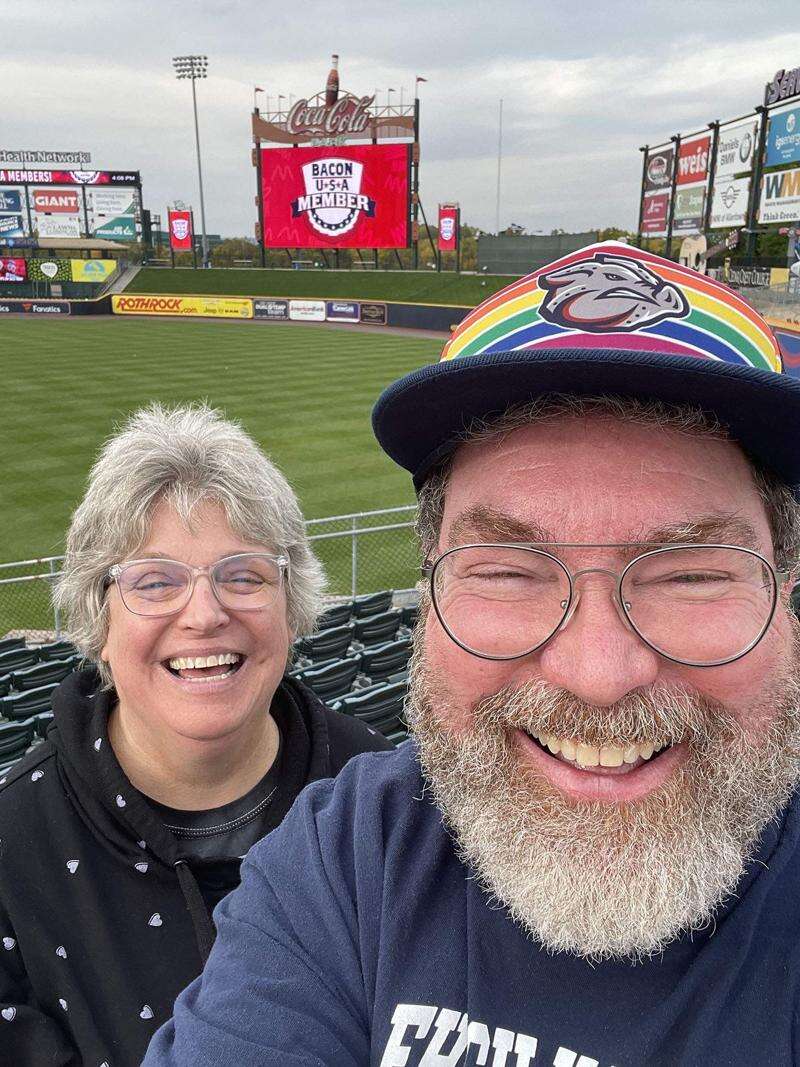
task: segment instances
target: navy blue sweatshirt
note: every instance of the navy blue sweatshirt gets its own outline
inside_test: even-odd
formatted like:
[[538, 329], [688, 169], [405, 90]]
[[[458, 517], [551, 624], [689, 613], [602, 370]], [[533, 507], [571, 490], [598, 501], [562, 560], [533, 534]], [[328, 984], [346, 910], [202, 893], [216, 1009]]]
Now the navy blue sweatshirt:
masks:
[[573, 956], [549, 954], [533, 943], [502, 909], [493, 909], [468, 868], [459, 861], [437, 810], [427, 798], [411, 743], [396, 752], [357, 757], [334, 782], [319, 782], [305, 790], [280, 828], [252, 848], [243, 866], [242, 885], [215, 909], [218, 937], [203, 975], [177, 999], [174, 1018], [154, 1036], [143, 1067], [484, 1067], [782, 1067], [800, 1062], [800, 960], [800, 875], [797, 800], [763, 835], [758, 856], [711, 928], [675, 941], [661, 956], [642, 964], [616, 961], [593, 966]]

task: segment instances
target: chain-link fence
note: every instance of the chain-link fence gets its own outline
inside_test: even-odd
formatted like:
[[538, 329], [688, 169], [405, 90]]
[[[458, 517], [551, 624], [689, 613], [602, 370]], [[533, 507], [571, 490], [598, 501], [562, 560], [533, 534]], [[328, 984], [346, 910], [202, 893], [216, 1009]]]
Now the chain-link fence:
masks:
[[[419, 575], [419, 558], [413, 530], [416, 506], [409, 506], [309, 520], [306, 525], [314, 550], [323, 564], [328, 580], [327, 595], [342, 598], [387, 588], [405, 590], [413, 588]], [[61, 622], [52, 605], [51, 593], [54, 580], [59, 574], [63, 556], [0, 564], [0, 636], [12, 631], [44, 631], [61, 635]]]

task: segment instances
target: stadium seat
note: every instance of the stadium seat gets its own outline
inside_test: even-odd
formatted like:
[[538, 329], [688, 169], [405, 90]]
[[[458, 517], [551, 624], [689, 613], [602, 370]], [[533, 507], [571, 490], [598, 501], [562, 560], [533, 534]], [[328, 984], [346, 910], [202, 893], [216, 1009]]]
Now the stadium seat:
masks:
[[411, 654], [411, 638], [406, 636], [379, 646], [364, 649], [360, 654], [361, 664], [361, 672], [373, 682], [384, 681], [394, 674], [405, 668]]
[[386, 590], [377, 593], [361, 595], [355, 598], [352, 603], [352, 615], [357, 618], [376, 614], [388, 610], [391, 606], [394, 594], [392, 590]]
[[13, 694], [0, 698], [0, 715], [9, 719], [18, 720], [27, 718], [38, 712], [50, 710], [52, 694], [58, 683], [53, 683], [33, 689]]
[[33, 716], [36, 724], [35, 728], [36, 734], [39, 738], [44, 739], [48, 728], [53, 720], [54, 716], [52, 711], [47, 711], [38, 713]]
[[406, 683], [395, 683], [391, 685], [374, 686], [367, 690], [346, 695], [333, 705], [336, 710], [354, 716], [387, 736], [404, 729], [401, 717], [407, 692]]
[[4, 765], [24, 755], [34, 739], [36, 723], [32, 717], [19, 722], [0, 723], [0, 764]]
[[417, 622], [419, 611], [419, 604], [415, 603], [404, 606], [401, 610], [401, 624], [411, 630], [413, 629]]
[[63, 640], [41, 645], [36, 648], [37, 655], [40, 661], [46, 661], [56, 659], [61, 659], [78, 655], [78, 651], [71, 642]]
[[297, 654], [315, 663], [343, 657], [353, 639], [354, 623], [347, 623], [342, 625], [322, 630], [315, 634], [299, 638], [294, 643], [294, 649]]
[[8, 674], [0, 675], [0, 697], [4, 696], [11, 690], [11, 675], [9, 672]]
[[297, 672], [294, 677], [310, 688], [323, 700], [327, 702], [348, 692], [351, 688], [360, 668], [360, 657], [354, 656], [337, 660], [325, 666], [309, 668]]
[[10, 673], [17, 670], [21, 670], [35, 665], [38, 661], [36, 649], [21, 647], [0, 653], [0, 676]]
[[394, 638], [400, 625], [401, 617], [401, 610], [389, 610], [369, 616], [357, 618], [354, 623], [354, 640], [368, 646], [384, 643]]
[[23, 637], [6, 637], [1, 639], [0, 640], [0, 654], [13, 650], [25, 647], [25, 641]]
[[352, 605], [350, 601], [330, 607], [320, 616], [317, 622], [317, 630], [320, 631], [345, 624], [350, 620], [352, 609]]
[[52, 682], [59, 682], [72, 672], [75, 662], [75, 657], [46, 661], [29, 668], [12, 672], [11, 677], [13, 690], [22, 691], [39, 687]]

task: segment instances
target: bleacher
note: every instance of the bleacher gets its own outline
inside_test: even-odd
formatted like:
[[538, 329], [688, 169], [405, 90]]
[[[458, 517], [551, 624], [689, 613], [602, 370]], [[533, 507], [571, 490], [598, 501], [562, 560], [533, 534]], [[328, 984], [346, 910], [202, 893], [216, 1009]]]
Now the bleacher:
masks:
[[[294, 658], [289, 674], [303, 682], [333, 709], [355, 716], [396, 744], [407, 738], [403, 712], [407, 689], [407, 666], [411, 653], [411, 632], [417, 616], [417, 602], [394, 608], [394, 592], [389, 590], [357, 597], [329, 608], [319, 619], [316, 633], [298, 638], [294, 644]], [[81, 657], [68, 641], [55, 641], [41, 645], [28, 644], [23, 637], [0, 638], [0, 777], [33, 746], [43, 740], [52, 717], [51, 698], [58, 684], [77, 667]]]

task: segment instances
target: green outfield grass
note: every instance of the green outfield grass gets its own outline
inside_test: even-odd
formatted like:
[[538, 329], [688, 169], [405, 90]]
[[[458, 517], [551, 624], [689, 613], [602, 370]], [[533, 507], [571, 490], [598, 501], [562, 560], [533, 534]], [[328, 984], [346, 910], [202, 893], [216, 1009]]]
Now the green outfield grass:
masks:
[[[337, 330], [322, 326], [257, 325], [235, 322], [124, 319], [70, 320], [4, 320], [0, 326], [5, 401], [2, 422], [3, 464], [0, 473], [0, 562], [59, 554], [72, 509], [81, 497], [91, 462], [101, 442], [126, 414], [153, 399], [169, 403], [206, 400], [238, 419], [284, 470], [298, 493], [307, 519], [414, 502], [410, 479], [381, 452], [372, 435], [368, 416], [381, 388], [400, 375], [437, 357], [441, 342], [399, 335]], [[397, 549], [398, 565], [407, 570], [409, 551], [405, 540]], [[342, 542], [335, 550], [329, 544], [320, 552], [326, 559], [350, 547]], [[366, 587], [375, 588], [380, 576], [364, 575]]]
[[125, 291], [133, 293], [169, 293], [261, 296], [326, 297], [474, 306], [493, 293], [511, 283], [515, 278], [508, 276], [459, 275], [453, 272], [376, 272], [309, 270], [215, 269], [204, 270], [156, 268], [143, 268]]

